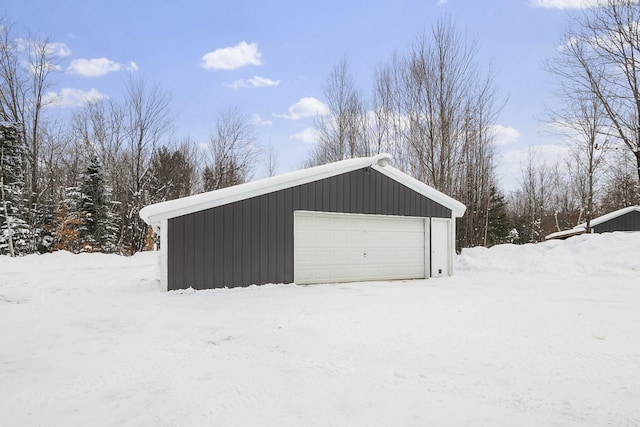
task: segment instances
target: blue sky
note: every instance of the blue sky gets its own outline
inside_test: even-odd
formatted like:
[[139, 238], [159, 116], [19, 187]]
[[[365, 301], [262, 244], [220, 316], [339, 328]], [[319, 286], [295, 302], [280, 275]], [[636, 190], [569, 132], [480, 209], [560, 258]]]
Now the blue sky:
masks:
[[438, 19], [448, 16], [455, 20], [458, 29], [479, 40], [478, 60], [484, 66], [493, 65], [499, 94], [509, 99], [497, 122], [506, 129], [501, 134], [497, 161], [503, 185], [507, 191], [515, 186], [520, 167], [520, 156], [529, 146], [540, 145], [549, 153], [559, 152], [561, 144], [540, 129], [545, 105], [551, 95], [551, 77], [542, 68], [543, 62], [555, 53], [570, 10], [581, 6], [582, 0], [490, 0], [300, 1], [195, 1], [168, 2], [131, 0], [123, 1], [5, 0], [0, 6], [0, 15], [32, 32], [48, 35], [61, 48], [61, 71], [54, 76], [55, 85], [52, 89], [60, 102], [59, 111], [69, 110], [86, 96], [119, 98], [122, 84], [128, 73], [138, 73], [170, 93], [172, 109], [175, 114], [174, 136], [206, 141], [218, 113], [234, 106], [255, 121], [260, 145], [272, 145], [278, 157], [278, 171], [284, 172], [300, 168], [312, 145], [307, 139], [314, 115], [322, 108], [322, 85], [332, 67], [346, 56], [358, 85], [365, 94], [371, 90], [375, 68], [388, 61], [394, 49], [402, 53], [420, 32], [431, 27]]

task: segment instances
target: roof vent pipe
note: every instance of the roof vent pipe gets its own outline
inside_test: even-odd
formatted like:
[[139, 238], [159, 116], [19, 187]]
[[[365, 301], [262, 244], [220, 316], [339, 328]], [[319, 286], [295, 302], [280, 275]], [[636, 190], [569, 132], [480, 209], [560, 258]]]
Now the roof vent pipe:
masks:
[[372, 161], [373, 160], [372, 164], [375, 164], [381, 167], [384, 167], [388, 166], [390, 162], [392, 157], [390, 154], [386, 153], [382, 153], [373, 157]]

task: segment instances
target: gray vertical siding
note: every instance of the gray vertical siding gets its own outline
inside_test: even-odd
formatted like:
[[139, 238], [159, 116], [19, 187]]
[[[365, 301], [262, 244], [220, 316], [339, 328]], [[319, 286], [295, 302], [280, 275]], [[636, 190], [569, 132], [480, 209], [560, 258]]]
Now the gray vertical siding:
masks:
[[640, 231], [640, 211], [632, 211], [600, 224], [593, 227], [595, 233], [611, 232], [616, 231]]
[[450, 210], [374, 170], [366, 168], [336, 176], [175, 218], [168, 220], [168, 289], [172, 290], [192, 287], [196, 289], [247, 286], [254, 284], [277, 283], [289, 283], [293, 281], [293, 213], [297, 210], [451, 218]]

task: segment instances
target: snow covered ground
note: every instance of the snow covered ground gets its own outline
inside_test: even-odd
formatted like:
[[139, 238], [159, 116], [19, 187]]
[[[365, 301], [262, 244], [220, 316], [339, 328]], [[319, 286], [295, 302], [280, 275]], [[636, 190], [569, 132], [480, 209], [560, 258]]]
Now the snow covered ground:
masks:
[[451, 278], [412, 281], [302, 286], [280, 285], [209, 291], [157, 292], [157, 254], [145, 253], [129, 258], [97, 254], [74, 255], [63, 253], [14, 259], [0, 256], [0, 426], [338, 426], [508, 425], [529, 426], [640, 425], [640, 234], [613, 233], [521, 246], [467, 249], [457, 259], [457, 273]]

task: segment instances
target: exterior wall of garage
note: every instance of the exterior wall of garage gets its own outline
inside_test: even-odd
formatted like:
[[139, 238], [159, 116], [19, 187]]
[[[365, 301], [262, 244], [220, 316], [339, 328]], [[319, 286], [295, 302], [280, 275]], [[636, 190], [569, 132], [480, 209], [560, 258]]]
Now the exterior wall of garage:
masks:
[[294, 279], [293, 214], [295, 210], [448, 218], [452, 217], [451, 210], [371, 168], [363, 168], [343, 174], [170, 219], [168, 223], [168, 290], [192, 287], [196, 289], [247, 286], [254, 284], [279, 283], [291, 283]]
[[593, 226], [593, 232], [598, 233], [618, 231], [640, 231], [640, 211], [635, 210], [619, 216], [597, 225]]

